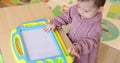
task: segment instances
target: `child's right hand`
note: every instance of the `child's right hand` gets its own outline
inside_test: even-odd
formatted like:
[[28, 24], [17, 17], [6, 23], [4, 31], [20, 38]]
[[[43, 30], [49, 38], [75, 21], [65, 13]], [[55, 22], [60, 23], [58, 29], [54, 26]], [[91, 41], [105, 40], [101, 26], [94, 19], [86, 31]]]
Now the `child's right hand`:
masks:
[[51, 23], [47, 24], [46, 23], [44, 30], [47, 32], [51, 30], [54, 31], [56, 27], [55, 24]]
[[78, 48], [76, 46], [72, 46], [74, 47], [68, 49], [68, 53], [69, 52], [71, 56], [76, 56], [74, 57], [80, 58], [80, 53], [79, 55]]

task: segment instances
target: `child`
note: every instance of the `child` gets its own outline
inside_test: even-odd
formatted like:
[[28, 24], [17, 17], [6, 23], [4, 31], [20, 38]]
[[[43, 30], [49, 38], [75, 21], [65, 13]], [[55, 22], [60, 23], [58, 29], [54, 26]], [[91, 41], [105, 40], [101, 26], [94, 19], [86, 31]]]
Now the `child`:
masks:
[[69, 11], [64, 13], [62, 16], [58, 16], [51, 20], [50, 24], [47, 24], [44, 30], [47, 31], [51, 30], [50, 29], [54, 30], [56, 28], [61, 29], [59, 28], [63, 25], [71, 24], [71, 27], [67, 35], [68, 35], [69, 38], [74, 46], [69, 49], [70, 54], [73, 56], [75, 56], [74, 62], [72, 63], [97, 63], [97, 55], [100, 39], [100, 38], [102, 34], [101, 22], [102, 14], [102, 9], [105, 3], [105, 0], [78, 0], [78, 3], [75, 5], [71, 7], [70, 7]]

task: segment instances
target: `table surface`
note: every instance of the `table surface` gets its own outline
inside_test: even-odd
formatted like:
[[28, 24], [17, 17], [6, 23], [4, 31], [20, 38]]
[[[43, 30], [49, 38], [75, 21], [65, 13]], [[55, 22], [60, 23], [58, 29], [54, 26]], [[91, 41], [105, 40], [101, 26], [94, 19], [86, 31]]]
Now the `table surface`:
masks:
[[[24, 5], [11, 7], [1, 8], [0, 9], [0, 48], [2, 52], [2, 54], [4, 58], [5, 63], [16, 63], [14, 56], [13, 58], [12, 50], [10, 44], [10, 34], [11, 30], [20, 24], [27, 21], [28, 22], [34, 20], [36, 20], [42, 18], [47, 18], [52, 19], [54, 16], [46, 3], [41, 2], [37, 4]], [[63, 35], [65, 34], [60, 34]], [[61, 33], [63, 33], [62, 31]]]

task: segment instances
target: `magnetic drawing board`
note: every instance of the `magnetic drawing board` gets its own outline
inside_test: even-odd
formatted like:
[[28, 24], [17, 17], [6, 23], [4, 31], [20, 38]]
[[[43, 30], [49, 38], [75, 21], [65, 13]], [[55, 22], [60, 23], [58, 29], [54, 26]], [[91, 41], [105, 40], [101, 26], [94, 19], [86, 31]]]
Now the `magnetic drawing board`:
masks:
[[20, 25], [14, 29], [12, 30], [11, 35], [11, 45], [13, 53], [15, 57], [16, 59], [17, 57], [17, 62], [20, 63], [72, 63], [72, 59], [71, 56], [67, 56], [65, 55], [65, 51], [67, 51], [66, 47], [65, 46], [60, 37], [59, 32], [58, 34], [57, 30], [54, 32], [51, 31], [47, 32], [46, 32], [43, 30], [45, 26], [44, 25], [48, 23], [49, 20], [47, 19], [39, 19], [41, 20], [36, 20], [31, 22], [27, 22]]

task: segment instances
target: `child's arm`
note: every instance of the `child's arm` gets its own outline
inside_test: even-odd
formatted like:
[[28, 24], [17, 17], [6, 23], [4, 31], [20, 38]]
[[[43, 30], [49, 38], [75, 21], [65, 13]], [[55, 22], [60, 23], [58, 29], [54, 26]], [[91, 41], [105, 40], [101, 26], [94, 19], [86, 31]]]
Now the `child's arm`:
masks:
[[44, 29], [45, 31], [49, 31], [50, 29], [54, 30], [56, 28], [60, 29], [62, 25], [66, 25], [72, 22], [72, 18], [76, 11], [74, 11], [74, 8], [77, 6], [73, 6], [71, 7], [70, 7], [69, 11], [64, 13], [64, 14], [60, 16], [56, 16], [55, 18], [50, 21], [50, 24], [46, 24], [45, 28]]
[[102, 34], [102, 29], [98, 27], [98, 28], [93, 30], [88, 33], [88, 35], [83, 37], [83, 39], [77, 42], [73, 43], [75, 45], [79, 48], [80, 52], [80, 54], [88, 54], [92, 51], [94, 50], [92, 49], [96, 49], [96, 53], [99, 45], [100, 39], [100, 38]]
[[73, 6], [71, 7], [70, 7], [68, 12], [64, 12], [63, 15], [59, 16], [57, 16], [53, 19], [52, 19], [50, 23], [54, 23], [55, 24], [57, 28], [59, 28], [63, 25], [66, 25], [72, 22], [73, 13], [74, 14], [76, 13], [73, 12], [74, 6]]

